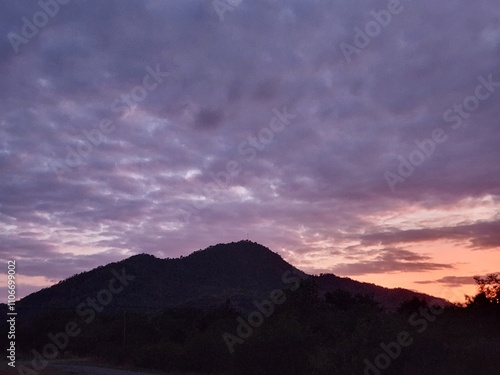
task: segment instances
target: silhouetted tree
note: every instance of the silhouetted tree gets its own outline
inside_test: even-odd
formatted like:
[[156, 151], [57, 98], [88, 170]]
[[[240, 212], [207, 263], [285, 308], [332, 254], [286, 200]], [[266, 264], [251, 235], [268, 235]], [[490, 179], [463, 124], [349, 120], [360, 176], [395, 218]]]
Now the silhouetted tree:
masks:
[[468, 309], [473, 309], [486, 314], [492, 314], [498, 318], [500, 318], [500, 279], [498, 274], [488, 274], [486, 277], [474, 276], [477, 286], [477, 294], [474, 296], [466, 296], [467, 301], [466, 302]]
[[427, 308], [428, 306], [427, 302], [416, 297], [413, 297], [412, 299], [401, 303], [398, 309], [398, 312], [404, 314], [412, 314], [418, 311], [422, 308]]
[[483, 294], [487, 298], [490, 303], [500, 304], [500, 274], [489, 274], [483, 278], [479, 276], [475, 276], [474, 278], [478, 287], [479, 294]]
[[325, 295], [325, 302], [340, 310], [344, 311], [349, 310], [355, 308], [378, 308], [378, 304], [373, 298], [373, 296], [367, 295], [356, 294], [354, 295], [346, 291], [342, 290], [334, 290], [336, 291], [327, 292]]

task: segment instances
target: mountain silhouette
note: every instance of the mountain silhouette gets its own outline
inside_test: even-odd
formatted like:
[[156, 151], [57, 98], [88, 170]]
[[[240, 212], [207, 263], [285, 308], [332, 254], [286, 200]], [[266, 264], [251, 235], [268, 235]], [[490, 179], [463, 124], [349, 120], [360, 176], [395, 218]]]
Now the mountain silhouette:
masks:
[[[122, 308], [153, 311], [169, 307], [189, 306], [201, 308], [219, 306], [229, 301], [235, 307], [242, 309], [249, 307], [254, 299], [268, 297], [272, 290], [285, 288], [284, 275], [308, 277], [315, 282], [320, 293], [336, 290], [342, 290], [355, 294], [370, 295], [385, 308], [395, 308], [403, 302], [415, 297], [429, 301], [437, 299], [430, 296], [404, 289], [390, 289], [367, 283], [363, 283], [329, 274], [317, 276], [307, 275], [282, 259], [281, 256], [260, 244], [245, 240], [244, 241], [220, 244], [196, 251], [188, 256], [172, 259], [160, 259], [148, 254], [139, 254], [118, 262], [98, 267], [90, 271], [75, 275], [57, 284], [26, 296], [16, 304], [18, 311], [23, 311], [24, 317], [37, 316], [50, 310], [59, 309], [74, 309], [83, 301], [96, 297], [101, 291], [102, 297], [111, 294], [105, 291], [110, 288], [110, 280], [118, 278], [129, 278], [122, 290], [112, 294], [112, 301], [107, 307], [107, 311]], [[117, 280], [112, 287], [116, 289], [120, 284]]]

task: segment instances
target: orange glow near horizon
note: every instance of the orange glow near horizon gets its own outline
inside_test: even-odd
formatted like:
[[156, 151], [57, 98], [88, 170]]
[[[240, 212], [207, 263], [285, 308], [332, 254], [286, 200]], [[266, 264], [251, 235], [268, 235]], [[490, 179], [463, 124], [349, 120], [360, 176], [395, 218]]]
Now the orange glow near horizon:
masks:
[[[296, 255], [287, 257], [296, 267], [313, 274], [324, 273], [333, 273], [341, 277], [348, 277], [354, 280], [375, 284], [389, 288], [403, 288], [427, 294], [454, 302], [465, 303], [466, 295], [473, 296], [478, 292], [472, 276], [500, 272], [500, 259], [496, 253], [496, 249], [472, 249], [469, 244], [446, 240], [399, 243], [393, 247], [403, 248], [416, 254], [429, 257], [428, 262], [454, 266], [454, 268], [412, 272], [397, 272], [354, 274], [335, 272], [335, 265], [347, 263], [355, 265], [356, 261], [349, 258], [348, 251], [340, 255], [330, 255], [331, 248], [322, 244], [316, 248], [317, 250], [301, 257]], [[366, 259], [375, 257], [381, 246], [366, 246]], [[463, 278], [460, 283], [446, 283], [437, 281], [447, 277]], [[470, 283], [463, 283], [466, 278], [470, 278]], [[315, 245], [310, 241], [309, 245]]]

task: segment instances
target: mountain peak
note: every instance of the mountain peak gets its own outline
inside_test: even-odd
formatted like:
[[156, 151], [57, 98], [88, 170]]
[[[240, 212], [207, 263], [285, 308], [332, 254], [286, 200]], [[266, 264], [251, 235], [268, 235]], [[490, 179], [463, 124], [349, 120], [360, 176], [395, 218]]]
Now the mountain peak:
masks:
[[[94, 296], [109, 285], [109, 281], [118, 271], [133, 276], [133, 281], [119, 294], [113, 298], [113, 308], [131, 308], [141, 306], [146, 309], [159, 309], [169, 307], [187, 305], [201, 307], [216, 306], [229, 299], [237, 306], [244, 306], [260, 296], [267, 296], [271, 290], [285, 288], [284, 275], [291, 272], [297, 275], [304, 273], [285, 261], [282, 257], [265, 246], [248, 240], [237, 241], [239, 242], [221, 243], [194, 252], [187, 256], [171, 259], [161, 259], [149, 254], [137, 254], [119, 262], [101, 266], [70, 278], [51, 287], [32, 294], [20, 301], [20, 306], [27, 306], [40, 311], [56, 308], [73, 308], [88, 297]], [[374, 294], [376, 299], [389, 306], [395, 306], [417, 294], [406, 290], [403, 296], [400, 291], [387, 289], [332, 275], [324, 275], [320, 277], [313, 277], [322, 292], [339, 289], [362, 294]]]
[[202, 262], [199, 266], [210, 269], [213, 266], [219, 267], [222, 266], [233, 269], [241, 269], [237, 272], [247, 271], [251, 273], [257, 272], [260, 276], [276, 274], [281, 272], [281, 274], [288, 270], [297, 270], [292, 265], [288, 263], [278, 254], [261, 244], [247, 240], [228, 243], [220, 243], [201, 250], [196, 251], [184, 258], [187, 264], [193, 265]]
[[241, 240], [237, 242], [221, 243], [210, 246], [204, 249], [201, 249], [190, 254], [188, 257], [201, 253], [208, 254], [221, 253], [227, 255], [235, 255], [244, 253], [256, 255], [261, 254], [273, 254], [281, 258], [279, 255], [263, 245], [249, 240]]

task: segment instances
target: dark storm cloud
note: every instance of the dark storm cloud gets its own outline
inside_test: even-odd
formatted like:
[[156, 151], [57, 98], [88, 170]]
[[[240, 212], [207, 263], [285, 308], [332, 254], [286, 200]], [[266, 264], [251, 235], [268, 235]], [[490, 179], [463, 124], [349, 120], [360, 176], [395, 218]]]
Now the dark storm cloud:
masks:
[[[463, 285], [473, 285], [477, 284], [474, 278], [476, 276], [446, 276], [437, 280], [415, 281], [415, 283], [422, 284], [434, 284], [436, 283], [443, 284], [448, 287], [459, 287]], [[485, 277], [483, 274], [479, 277]], [[497, 274], [500, 272], [496, 272]]]
[[471, 276], [447, 276], [437, 280], [429, 281], [415, 281], [415, 283], [422, 284], [427, 284], [440, 283], [450, 287], [457, 286], [475, 284], [475, 279]]
[[220, 112], [221, 111], [206, 109], [202, 109], [197, 113], [195, 122], [198, 128], [203, 128], [212, 129], [217, 127], [221, 122], [223, 118]]
[[453, 269], [454, 265], [448, 264], [430, 262], [431, 257], [418, 254], [407, 250], [395, 248], [390, 248], [377, 251], [377, 255], [372, 259], [368, 260], [361, 260], [354, 263], [342, 263], [337, 265], [332, 269], [333, 273], [344, 275], [358, 275], [384, 273], [405, 272], [422, 272], [447, 269]]
[[[453, 132], [443, 120], [443, 113], [475, 92], [478, 74], [500, 81], [500, 52], [499, 5], [455, 0], [451, 2], [403, 2], [404, 10], [348, 64], [339, 48], [341, 42], [353, 43], [355, 26], [362, 27], [373, 18], [369, 11], [386, 9], [387, 1], [348, 2], [314, 1], [245, 1], [220, 20], [210, 1], [74, 1], [67, 3], [16, 55], [7, 37], [8, 32], [21, 33], [22, 17], [30, 19], [39, 8], [35, 3], [10, 2], [0, 16], [0, 113], [0, 210], [2, 254], [44, 260], [63, 252], [64, 267], [26, 266], [30, 274], [61, 278], [97, 265], [122, 254], [146, 251], [161, 256], [176, 256], [216, 243], [251, 237], [294, 259], [320, 248], [309, 239], [359, 241], [364, 245], [380, 243], [385, 246], [436, 239], [465, 240], [474, 248], [499, 248], [498, 221], [413, 231], [396, 229], [387, 232], [364, 217], [417, 204], [436, 207], [453, 205], [465, 198], [494, 197], [496, 204], [500, 190], [498, 122], [500, 91], [493, 93], [467, 121], [468, 126]], [[357, 257], [357, 264], [341, 264], [338, 268], [352, 273], [442, 269], [452, 266], [433, 263], [431, 258], [399, 251]], [[415, 148], [415, 141], [429, 138], [436, 127], [446, 128], [448, 139], [392, 194], [382, 174], [398, 167], [398, 154], [407, 157]], [[71, 167], [59, 177], [52, 171], [56, 161], [65, 164], [69, 151], [91, 145], [78, 167]], [[143, 97], [139, 95], [149, 68], [170, 73]], [[284, 109], [296, 116], [281, 131], [269, 131], [276, 110]], [[95, 134], [102, 119], [110, 119], [113, 128], [93, 145], [85, 134]], [[66, 249], [80, 247], [86, 262], [77, 263]], [[228, 178], [227, 162], [236, 161], [239, 173]], [[90, 246], [110, 255], [87, 255]]]
[[440, 240], [456, 240], [465, 242], [468, 241], [471, 248], [476, 249], [490, 249], [500, 247], [500, 221], [493, 221], [489, 222], [482, 222], [466, 225], [458, 225], [451, 227], [445, 227], [428, 229], [400, 230], [387, 231], [382, 233], [372, 233], [360, 236], [361, 244], [366, 246], [371, 245], [382, 245], [386, 246], [401, 243], [407, 243]]

